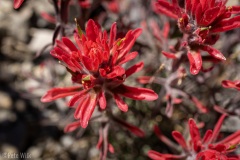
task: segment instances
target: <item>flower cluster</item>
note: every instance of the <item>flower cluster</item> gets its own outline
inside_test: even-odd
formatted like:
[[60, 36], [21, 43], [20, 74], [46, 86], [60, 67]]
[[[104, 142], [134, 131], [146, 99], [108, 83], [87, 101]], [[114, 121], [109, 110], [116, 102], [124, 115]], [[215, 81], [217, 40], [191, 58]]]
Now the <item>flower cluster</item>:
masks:
[[100, 109], [104, 110], [107, 105], [106, 94], [112, 95], [119, 109], [125, 112], [128, 110], [128, 105], [123, 101], [122, 96], [136, 100], [146, 100], [151, 101], [158, 98], [157, 94], [153, 91], [149, 89], [131, 87], [124, 84], [125, 79], [134, 73], [142, 69], [143, 65], [143, 62], [139, 62], [126, 70], [121, 66], [134, 58], [139, 54], [136, 52], [129, 53], [137, 38], [141, 33], [141, 29], [137, 29], [128, 31], [125, 37], [117, 39], [116, 38], [117, 27], [115, 22], [111, 27], [109, 38], [106, 31], [101, 31], [99, 25], [92, 20], [88, 20], [86, 28], [86, 36], [78, 25], [74, 36], [77, 46], [69, 39], [64, 36], [61, 41], [57, 40], [56, 42], [56, 46], [51, 52], [52, 56], [60, 60], [61, 63], [66, 66], [67, 70], [71, 73], [73, 82], [78, 85], [72, 87], [62, 88], [54, 88], [48, 91], [41, 99], [42, 102], [49, 102], [63, 97], [72, 96], [72, 97], [68, 103], [68, 106], [72, 107], [76, 106], [74, 117], [80, 121], [82, 127], [86, 128], [89, 120], [97, 104], [99, 104]]
[[185, 34], [187, 38], [184, 41], [182, 45], [184, 49], [183, 49], [187, 54], [188, 58], [190, 62], [190, 72], [193, 74], [198, 74], [202, 67], [202, 62], [201, 51], [207, 52], [214, 58], [218, 60], [226, 60], [223, 54], [219, 51], [211, 46], [216, 43], [219, 38], [219, 33], [231, 30], [240, 27], [240, 15], [236, 16], [232, 16], [235, 14], [240, 13], [240, 6], [232, 6], [228, 7], [226, 6], [227, 0], [185, 0], [185, 4], [183, 8], [179, 5], [177, 0], [172, 0], [172, 4], [166, 0], [158, 0], [156, 3], [155, 9], [158, 13], [162, 13], [168, 16], [177, 20], [179, 29]]
[[[173, 138], [179, 143], [183, 150], [183, 153], [180, 155], [164, 154], [151, 150], [148, 152], [148, 156], [152, 159], [157, 160], [161, 159], [162, 160], [181, 159], [186, 158], [200, 160], [239, 160], [240, 156], [234, 155], [230, 155], [229, 153], [234, 151], [236, 149], [240, 142], [240, 131], [238, 131], [219, 141], [217, 141], [221, 126], [223, 121], [226, 116], [224, 113], [219, 119], [213, 130], [207, 130], [203, 138], [201, 138], [199, 130], [194, 120], [193, 119], [189, 119], [188, 124], [189, 128], [190, 140], [188, 144], [181, 133], [177, 131], [173, 131], [172, 134]], [[157, 135], [161, 134], [159, 130], [160, 129], [155, 128], [155, 131]]]

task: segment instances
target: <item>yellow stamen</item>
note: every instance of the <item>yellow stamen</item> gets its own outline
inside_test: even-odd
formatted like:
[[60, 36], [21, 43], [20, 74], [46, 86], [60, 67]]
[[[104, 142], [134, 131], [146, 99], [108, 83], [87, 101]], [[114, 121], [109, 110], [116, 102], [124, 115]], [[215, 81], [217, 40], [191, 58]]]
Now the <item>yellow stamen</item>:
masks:
[[212, 28], [213, 27], [209, 26], [207, 27], [201, 27], [200, 29], [201, 31], [208, 30]]
[[117, 42], [117, 44], [119, 47], [121, 44], [126, 38], [123, 38], [121, 39]]

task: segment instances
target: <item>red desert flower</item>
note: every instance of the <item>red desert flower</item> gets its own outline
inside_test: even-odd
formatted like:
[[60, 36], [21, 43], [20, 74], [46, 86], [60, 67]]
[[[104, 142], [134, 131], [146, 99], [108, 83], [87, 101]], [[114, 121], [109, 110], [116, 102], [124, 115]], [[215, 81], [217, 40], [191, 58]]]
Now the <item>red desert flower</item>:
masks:
[[157, 0], [155, 7], [156, 12], [164, 14], [168, 16], [177, 20], [179, 29], [185, 34], [189, 36], [188, 37], [185, 45], [187, 50], [187, 55], [190, 62], [190, 70], [192, 74], [196, 74], [200, 71], [202, 64], [202, 59], [200, 54], [200, 50], [208, 52], [210, 55], [219, 60], [224, 60], [226, 59], [221, 52], [211, 47], [219, 38], [219, 33], [234, 29], [240, 27], [240, 15], [236, 16], [232, 16], [233, 14], [240, 13], [240, 6], [236, 6], [226, 7], [227, 0], [185, 0], [185, 7], [180, 7], [177, 0], [172, 0], [172, 3], [166, 0]]
[[128, 110], [128, 105], [123, 101], [122, 96], [136, 100], [146, 100], [150, 101], [155, 100], [158, 98], [157, 94], [152, 90], [144, 88], [137, 88], [128, 86], [123, 83], [127, 77], [140, 70], [143, 68], [143, 61], [134, 65], [126, 70], [121, 66], [134, 58], [139, 54], [136, 52], [129, 53], [137, 38], [141, 33], [141, 29], [137, 29], [128, 31], [125, 37], [121, 39], [116, 39], [117, 28], [115, 22], [111, 27], [109, 38], [106, 31], [101, 31], [100, 27], [92, 20], [88, 20], [86, 28], [86, 35], [83, 34], [79, 26], [74, 36], [77, 46], [72, 43], [68, 38], [63, 37], [61, 41], [56, 40], [57, 46], [51, 51], [51, 55], [60, 60], [66, 67], [72, 76], [72, 81], [78, 85], [66, 88], [54, 88], [48, 91], [41, 99], [42, 102], [49, 102], [63, 97], [72, 96], [68, 104], [69, 107], [77, 105], [74, 115], [75, 119], [79, 119], [82, 127], [86, 128], [89, 120], [97, 104], [99, 104], [100, 109], [104, 110], [107, 106], [106, 93], [112, 95], [119, 109], [125, 112]]
[[[184, 152], [180, 155], [164, 154], [151, 150], [148, 153], [148, 155], [151, 159], [156, 160], [171, 160], [178, 159], [189, 158], [192, 160], [239, 160], [240, 156], [236, 156], [228, 154], [236, 149], [240, 142], [240, 130], [217, 142], [217, 138], [219, 134], [222, 123], [226, 116], [224, 113], [219, 119], [213, 130], [207, 130], [203, 138], [201, 138], [199, 130], [194, 120], [193, 119], [189, 119], [188, 124], [189, 128], [190, 140], [188, 144], [181, 133], [177, 131], [173, 131], [172, 134], [173, 137], [176, 141], [182, 148]], [[165, 142], [169, 144], [175, 144], [172, 142], [163, 135], [162, 135], [160, 131], [156, 126], [155, 128], [155, 132], [158, 136], [161, 139]]]

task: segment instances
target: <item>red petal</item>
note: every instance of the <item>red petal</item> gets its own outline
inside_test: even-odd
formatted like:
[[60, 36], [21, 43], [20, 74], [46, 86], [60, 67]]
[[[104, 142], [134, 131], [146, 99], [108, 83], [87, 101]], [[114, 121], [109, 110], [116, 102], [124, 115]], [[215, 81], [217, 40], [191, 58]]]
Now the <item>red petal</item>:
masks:
[[174, 131], [173, 130], [172, 135], [174, 138], [178, 143], [178, 145], [179, 143], [186, 152], [188, 149], [186, 142], [182, 135], [182, 134], [177, 131]]
[[104, 110], [105, 109], [107, 104], [106, 101], [105, 94], [103, 90], [102, 89], [99, 93], [99, 105], [102, 110]]
[[125, 73], [125, 69], [120, 66], [114, 66], [113, 71], [107, 74], [106, 77], [107, 79], [111, 79], [116, 77], [121, 76]]
[[110, 153], [114, 153], [114, 148], [109, 142], [108, 147], [108, 149]]
[[169, 22], [167, 22], [164, 24], [163, 31], [163, 37], [166, 38], [167, 38], [170, 30], [170, 26]]
[[200, 2], [202, 6], [202, 8], [204, 8], [205, 10], [207, 3], [205, 3], [209, 1], [207, 0], [200, 0]]
[[93, 71], [94, 71], [94, 68], [93, 59], [88, 58], [90, 57], [82, 56], [82, 61], [84, 65], [88, 70]]
[[240, 13], [240, 6], [231, 6], [230, 9], [232, 14], [236, 14]]
[[182, 159], [184, 156], [179, 155], [165, 154], [160, 153], [153, 150], [150, 150], [148, 153], [148, 157], [152, 159], [153, 160], [169, 160], [178, 159]]
[[120, 85], [120, 86], [116, 88], [113, 92], [116, 93], [121, 94], [121, 95], [132, 99], [139, 100], [143, 100], [152, 101], [157, 99], [158, 97], [158, 96], [153, 90], [145, 88], [137, 88], [124, 85]]
[[176, 144], [164, 135], [163, 135], [158, 127], [158, 126], [155, 125], [154, 128], [154, 132], [161, 141], [171, 148], [176, 148], [177, 146], [177, 144]]
[[191, 1], [192, 0], [185, 0], [185, 8], [188, 13], [192, 12], [191, 11], [192, 6]]
[[140, 28], [138, 28], [132, 31], [132, 35], [137, 39], [141, 34], [142, 33], [142, 29]]
[[227, 115], [225, 114], [223, 114], [219, 119], [217, 123], [216, 125], [215, 123], [214, 130], [213, 131], [211, 140], [210, 141], [209, 139], [210, 143], [214, 142], [217, 138], [219, 134], [221, 126], [223, 122], [223, 121]]
[[240, 130], [238, 130], [238, 131], [230, 135], [221, 141], [216, 143], [217, 144], [224, 144], [228, 146], [233, 146], [238, 144], [239, 146], [240, 140]]
[[158, 0], [155, 5], [156, 6], [156, 10], [159, 14], [160, 13], [164, 14], [172, 18], [177, 19], [178, 19], [178, 16], [175, 12], [174, 14], [175, 8], [176, 7], [172, 7], [174, 6], [168, 2], [164, 0]]
[[217, 105], [214, 105], [214, 110], [218, 112], [219, 113], [229, 115], [228, 111], [221, 107]]
[[88, 107], [84, 107], [83, 110], [81, 120], [81, 126], [84, 128], [86, 128], [88, 124], [88, 122], [91, 117], [96, 105], [97, 101], [97, 96], [94, 92], [94, 94], [91, 94], [90, 97], [90, 101], [87, 106]]
[[195, 16], [195, 18], [197, 22], [197, 24], [200, 24], [201, 20], [203, 17], [202, 5], [199, 3], [196, 9]]
[[188, 122], [189, 128], [189, 130], [191, 138], [194, 148], [195, 151], [198, 152], [200, 148], [199, 144], [200, 146], [201, 144], [200, 145], [199, 143], [201, 139], [199, 131], [199, 129], [198, 129], [194, 120], [190, 118]]
[[211, 25], [211, 24], [218, 16], [220, 9], [221, 8], [217, 6], [213, 8], [211, 8], [205, 11], [201, 21], [199, 25], [207, 26]]
[[168, 58], [172, 59], [176, 59], [177, 58], [175, 54], [163, 51], [162, 50], [163, 55], [167, 57]]
[[41, 12], [41, 17], [47, 21], [54, 24], [56, 23], [56, 21], [55, 17], [51, 15], [46, 12]]
[[190, 70], [191, 74], [195, 75], [198, 74], [201, 69], [202, 65], [202, 60], [200, 52], [192, 52], [194, 53], [188, 52], [187, 54], [190, 64]]
[[211, 28], [211, 32], [222, 32], [230, 30], [236, 28], [240, 26], [240, 15], [227, 19], [225, 19], [214, 25], [212, 29]]
[[76, 51], [77, 53], [78, 50], [74, 44], [69, 40], [70, 39], [66, 37], [62, 37], [62, 40], [65, 45], [72, 51]]
[[47, 92], [43, 97], [42, 95], [41, 102], [50, 102], [59, 98], [61, 98], [73, 95], [79, 92], [79, 91], [81, 87], [77, 86], [73, 87], [63, 88], [54, 88], [48, 91]]
[[77, 107], [76, 108], [75, 112], [74, 113], [74, 118], [77, 119], [81, 119], [82, 117], [83, 112], [88, 106], [89, 101], [90, 103], [90, 98], [88, 94], [86, 95], [80, 99], [79, 98], [79, 103]]
[[240, 83], [240, 81], [239, 80], [233, 81], [227, 80], [223, 80], [222, 82], [222, 86], [225, 88], [234, 88], [240, 90], [240, 87], [238, 86]]
[[122, 60], [118, 60], [120, 61], [116, 64], [121, 65], [135, 58], [138, 54], [138, 52], [132, 52], [130, 53], [125, 56], [120, 59]]
[[136, 64], [127, 69], [125, 73], [126, 75], [126, 77], [128, 77], [134, 73], [138, 72], [139, 71], [144, 67], [144, 63], [142, 62], [140, 62]]
[[113, 117], [113, 120], [121, 125], [130, 131], [130, 132], [139, 137], [144, 137], [145, 135], [145, 134], [142, 130], [137, 127], [122, 120], [115, 117]]
[[14, 0], [13, 4], [14, 2], [14, 9], [18, 9], [24, 1], [25, 0]]
[[94, 41], [94, 43], [99, 35], [99, 31], [100, 32], [98, 27], [95, 22], [91, 19], [87, 22], [86, 30], [86, 34], [88, 39]]
[[75, 130], [79, 127], [81, 126], [80, 121], [75, 121], [75, 122], [68, 124], [64, 129], [64, 131], [65, 133], [74, 131]]
[[122, 43], [123, 43], [123, 44], [122, 48], [119, 53], [119, 57], [117, 58], [121, 58], [123, 57], [130, 51], [134, 44], [137, 38], [138, 35], [139, 37], [139, 34], [141, 30], [142, 29], [137, 29], [133, 31], [132, 30], [128, 31], [125, 37], [125, 41], [124, 39]]
[[118, 94], [114, 94], [114, 98], [116, 103], [118, 107], [121, 111], [126, 112], [128, 111], [128, 106], [122, 99]]
[[208, 45], [206, 45], [200, 48], [205, 51], [206, 51], [212, 56], [217, 59], [222, 60], [226, 60], [226, 59], [222, 53], [216, 49]]
[[208, 111], [206, 107], [206, 106], [203, 105], [196, 97], [192, 96], [191, 99], [195, 104], [198, 109], [203, 113], [207, 113]]
[[139, 83], [143, 84], [147, 84], [151, 82], [151, 79], [154, 79], [154, 77], [146, 76], [140, 76], [142, 77], [138, 77], [137, 80]]
[[68, 104], [68, 106], [74, 106], [77, 101], [86, 93], [86, 90], [83, 90], [73, 96], [69, 101]]
[[202, 141], [204, 145], [205, 144], [208, 144], [210, 140], [212, 137], [212, 130], [207, 130], [204, 136]]
[[116, 22], [112, 24], [110, 32], [109, 45], [110, 49], [113, 45], [114, 40], [115, 42], [117, 30], [117, 26]]
[[234, 88], [235, 87], [235, 83], [233, 81], [227, 80], [223, 80], [222, 82], [222, 86], [226, 88]]

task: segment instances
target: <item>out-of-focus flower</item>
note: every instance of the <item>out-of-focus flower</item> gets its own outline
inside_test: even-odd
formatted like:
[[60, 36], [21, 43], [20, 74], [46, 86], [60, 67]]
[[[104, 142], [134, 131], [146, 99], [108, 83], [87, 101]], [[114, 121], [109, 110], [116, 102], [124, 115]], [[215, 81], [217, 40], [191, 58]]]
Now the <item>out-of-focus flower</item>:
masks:
[[177, 0], [172, 0], [172, 3], [166, 0], [158, 0], [153, 8], [156, 12], [164, 14], [178, 21], [178, 26], [181, 31], [188, 36], [188, 37], [185, 43], [188, 58], [190, 62], [190, 72], [193, 74], [197, 74], [200, 70], [202, 66], [202, 60], [200, 50], [208, 52], [210, 55], [219, 60], [227, 60], [222, 53], [211, 46], [216, 43], [219, 38], [219, 33], [231, 30], [240, 27], [240, 15], [236, 16], [231, 16], [235, 14], [240, 13], [240, 6], [232, 6], [228, 7], [226, 6], [227, 0], [191, 0], [185, 0], [185, 7], [180, 7]]
[[24, 1], [25, 0], [14, 0], [13, 4], [14, 2], [13, 6], [14, 4], [14, 9], [18, 9]]
[[143, 61], [134, 65], [126, 70], [121, 66], [134, 58], [139, 54], [136, 52], [129, 53], [137, 38], [141, 33], [141, 29], [130, 30], [123, 39], [116, 39], [117, 27], [115, 22], [111, 27], [109, 38], [106, 31], [101, 31], [100, 27], [92, 20], [88, 20], [86, 28], [86, 35], [82, 33], [82, 31], [78, 25], [77, 30], [74, 36], [77, 46], [67, 38], [63, 37], [61, 41], [57, 40], [57, 46], [51, 51], [51, 55], [60, 60], [61, 63], [66, 66], [67, 70], [71, 73], [73, 82], [77, 84], [76, 86], [65, 88], [54, 88], [48, 91], [41, 99], [42, 102], [49, 102], [61, 98], [69, 96], [73, 96], [68, 103], [68, 106], [72, 107], [77, 105], [75, 112], [74, 117], [79, 120], [82, 127], [86, 128], [96, 105], [99, 104], [100, 109], [103, 110], [107, 107], [106, 93], [112, 95], [119, 109], [125, 112], [128, 110], [128, 105], [123, 101], [122, 96], [136, 100], [146, 100], [150, 101], [155, 100], [158, 98], [157, 94], [153, 91], [149, 89], [131, 87], [123, 84], [126, 78], [143, 68]]
[[233, 14], [240, 13], [240, 6], [233, 6], [227, 7], [226, 4], [228, 0], [220, 0], [222, 1], [216, 0], [185, 0], [185, 4], [184, 8], [180, 7], [177, 0], [172, 0], [172, 4], [166, 0], [158, 0], [156, 4], [156, 10], [160, 13], [162, 13], [170, 17], [178, 20], [178, 25], [181, 31], [188, 34], [195, 34], [196, 37], [192, 37], [192, 41], [196, 43], [214, 44], [218, 39], [217, 33], [227, 31], [236, 28], [240, 27], [240, 16], [231, 17]]
[[[194, 120], [193, 119], [189, 119], [188, 124], [189, 128], [190, 140], [187, 144], [187, 141], [186, 141], [181, 133], [177, 131], [173, 131], [172, 134], [173, 137], [176, 141], [182, 148], [183, 149], [183, 153], [179, 155], [165, 154], [159, 153], [155, 151], [151, 150], [148, 152], [148, 156], [152, 159], [157, 160], [164, 160], [181, 159], [185, 158], [200, 160], [238, 160], [239, 156], [230, 155], [229, 153], [234, 151], [236, 149], [240, 142], [240, 130], [219, 141], [216, 141], [218, 137], [222, 123], [226, 116], [224, 113], [219, 119], [213, 130], [207, 130], [203, 138], [201, 138], [199, 130]], [[175, 143], [166, 138], [163, 134], [162, 136], [161, 133], [158, 128], [155, 127], [155, 133], [167, 144], [175, 147]]]
[[233, 88], [239, 90], [240, 90], [240, 81], [239, 80], [233, 81], [227, 80], [223, 80], [222, 82], [222, 86], [225, 88]]

